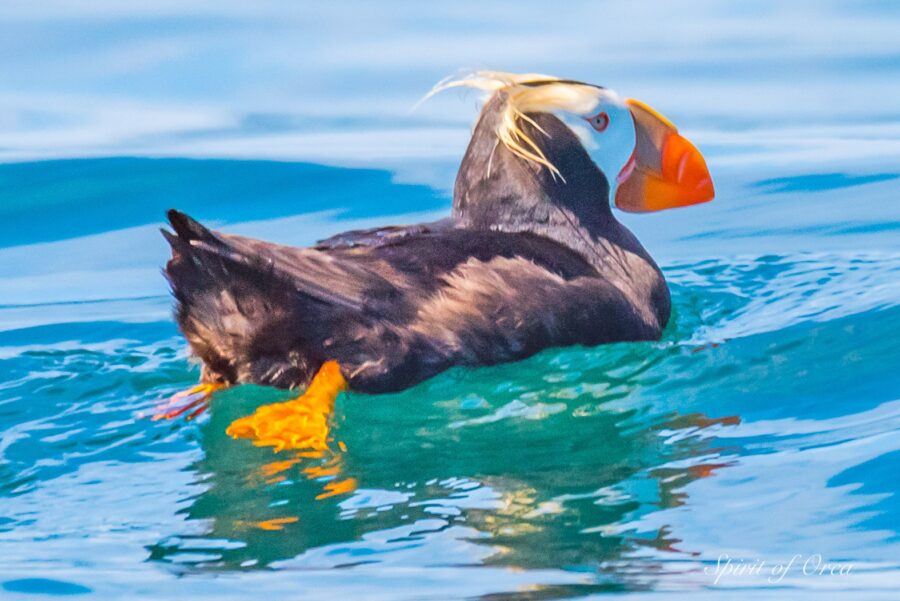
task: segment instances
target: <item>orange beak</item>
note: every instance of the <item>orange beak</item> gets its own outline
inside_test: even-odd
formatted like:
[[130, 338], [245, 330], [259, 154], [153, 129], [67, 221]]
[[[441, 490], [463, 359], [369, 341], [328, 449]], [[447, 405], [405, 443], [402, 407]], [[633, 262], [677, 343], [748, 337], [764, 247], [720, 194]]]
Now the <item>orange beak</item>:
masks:
[[618, 208], [631, 212], [648, 212], [697, 204], [712, 200], [715, 195], [713, 184], [703, 156], [690, 141], [680, 135], [673, 124], [649, 106], [635, 99], [626, 99], [635, 124], [636, 145], [631, 159], [619, 175], [615, 203]]

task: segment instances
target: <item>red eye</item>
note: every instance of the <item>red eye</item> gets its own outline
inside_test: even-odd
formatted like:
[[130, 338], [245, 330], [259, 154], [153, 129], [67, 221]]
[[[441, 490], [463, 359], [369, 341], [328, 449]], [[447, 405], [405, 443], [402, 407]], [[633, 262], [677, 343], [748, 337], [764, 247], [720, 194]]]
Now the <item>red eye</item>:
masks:
[[602, 132], [607, 129], [610, 120], [608, 114], [605, 112], [601, 112], [596, 115], [591, 117], [588, 117], [587, 120], [596, 131]]

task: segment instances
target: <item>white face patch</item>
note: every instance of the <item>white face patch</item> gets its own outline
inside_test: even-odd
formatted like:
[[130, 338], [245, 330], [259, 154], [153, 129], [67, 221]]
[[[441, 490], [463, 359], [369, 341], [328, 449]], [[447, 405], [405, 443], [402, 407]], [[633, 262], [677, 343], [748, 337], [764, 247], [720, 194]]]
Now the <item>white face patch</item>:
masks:
[[574, 115], [567, 113], [559, 115], [580, 140], [591, 158], [604, 173], [610, 186], [610, 198], [614, 197], [618, 176], [630, 159], [635, 147], [635, 127], [631, 112], [626, 104], [613, 90], [603, 90], [598, 103], [586, 114]]
[[610, 185], [610, 197], [614, 196], [618, 176], [629, 160], [635, 148], [635, 126], [630, 110], [624, 101], [613, 90], [604, 90], [600, 101], [591, 114], [582, 116], [591, 127], [589, 131], [594, 142], [591, 147], [585, 146], [592, 159], [605, 174]]
[[576, 120], [567, 115], [562, 115], [562, 119], [566, 125], [570, 128], [588, 152], [591, 153], [595, 150], [599, 149], [599, 144], [594, 135], [595, 132], [581, 120]]

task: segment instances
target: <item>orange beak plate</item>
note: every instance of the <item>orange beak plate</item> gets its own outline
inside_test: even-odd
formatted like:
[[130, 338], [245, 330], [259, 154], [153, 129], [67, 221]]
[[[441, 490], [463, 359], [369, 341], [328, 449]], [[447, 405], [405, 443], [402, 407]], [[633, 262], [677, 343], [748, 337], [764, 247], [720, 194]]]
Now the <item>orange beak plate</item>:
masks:
[[708, 202], [714, 198], [715, 192], [711, 177], [703, 156], [691, 142], [679, 134], [676, 127], [668, 120], [646, 104], [633, 99], [627, 99], [634, 120], [636, 140], [634, 154], [620, 175], [615, 201], [618, 208], [631, 212], [650, 212]]

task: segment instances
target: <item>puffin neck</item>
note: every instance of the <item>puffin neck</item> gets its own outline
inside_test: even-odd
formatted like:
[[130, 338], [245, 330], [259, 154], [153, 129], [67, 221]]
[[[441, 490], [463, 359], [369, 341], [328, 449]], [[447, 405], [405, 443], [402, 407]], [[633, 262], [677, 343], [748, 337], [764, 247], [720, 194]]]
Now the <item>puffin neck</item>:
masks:
[[609, 203], [609, 185], [606, 177], [592, 161], [575, 134], [557, 117], [546, 113], [528, 114], [543, 132], [525, 120], [520, 124], [523, 130], [541, 149], [548, 160], [558, 169], [562, 177], [554, 176], [548, 168], [516, 156], [498, 141], [495, 131], [505, 102], [505, 94], [501, 91], [496, 93], [484, 106], [458, 173], [454, 191], [453, 215], [464, 227], [519, 232], [530, 232], [552, 238], [581, 253], [592, 263], [591, 248], [599, 241], [616, 235], [619, 225], [612, 214]]

